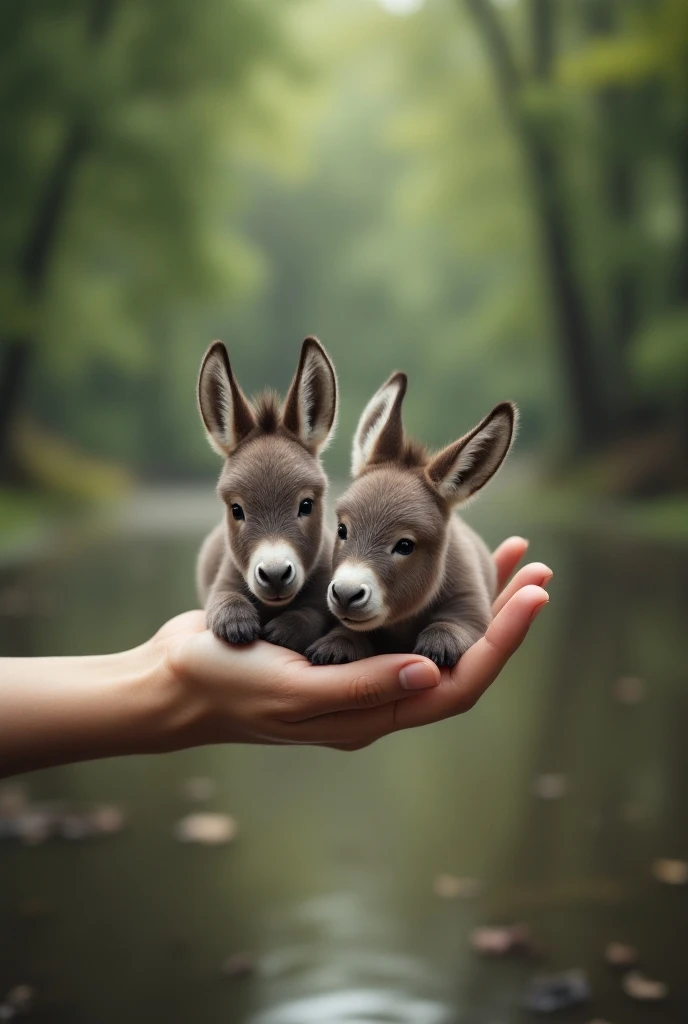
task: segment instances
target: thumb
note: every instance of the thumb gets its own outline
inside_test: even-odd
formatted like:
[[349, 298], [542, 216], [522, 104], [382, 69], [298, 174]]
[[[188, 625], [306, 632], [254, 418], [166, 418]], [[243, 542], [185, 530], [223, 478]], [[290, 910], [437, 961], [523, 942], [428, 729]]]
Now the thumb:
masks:
[[325, 666], [310, 665], [306, 668], [298, 668], [299, 676], [298, 689], [300, 708], [299, 718], [305, 718], [337, 711], [371, 708], [385, 704], [438, 685], [440, 680], [440, 672], [436, 665], [428, 659], [413, 655], [383, 655], [348, 664]]

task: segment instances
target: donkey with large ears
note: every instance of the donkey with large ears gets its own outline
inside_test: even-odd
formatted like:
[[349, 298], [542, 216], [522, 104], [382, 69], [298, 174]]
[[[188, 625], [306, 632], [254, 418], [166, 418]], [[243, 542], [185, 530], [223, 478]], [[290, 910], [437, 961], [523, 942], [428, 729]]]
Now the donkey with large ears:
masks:
[[490, 553], [480, 537], [454, 513], [454, 508], [470, 499], [498, 471], [512, 443], [517, 413], [513, 404], [503, 402], [465, 436], [434, 455], [404, 436], [401, 411], [408, 380], [403, 373], [395, 373], [370, 401], [359, 422], [353, 446], [353, 482], [337, 503], [338, 533], [334, 548], [332, 580], [328, 589], [328, 607], [341, 622], [306, 651], [311, 661], [321, 664], [352, 661], [382, 652], [413, 652], [430, 658], [439, 666], [452, 666], [484, 633], [491, 620], [491, 606], [496, 592], [496, 573]]
[[249, 402], [235, 379], [224, 344], [215, 341], [203, 358], [198, 383], [198, 404], [211, 446], [225, 459], [217, 490], [225, 506], [224, 520], [204, 541], [198, 558], [197, 581], [209, 628], [222, 639], [236, 643], [249, 643], [259, 637], [303, 653], [333, 622], [327, 610], [326, 593], [331, 571], [331, 538], [324, 530], [326, 478], [318, 456], [333, 434], [337, 408], [337, 380], [331, 361], [315, 337], [304, 340], [298, 367], [283, 406], [275, 393], [266, 392]]

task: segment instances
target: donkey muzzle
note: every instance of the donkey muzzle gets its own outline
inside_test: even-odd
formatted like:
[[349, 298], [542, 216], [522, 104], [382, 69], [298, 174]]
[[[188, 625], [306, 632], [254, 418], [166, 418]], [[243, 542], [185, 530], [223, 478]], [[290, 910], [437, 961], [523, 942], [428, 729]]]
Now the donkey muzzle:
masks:
[[371, 589], [367, 584], [356, 581], [340, 581], [330, 583], [330, 599], [334, 607], [346, 617], [356, 618], [359, 616], [365, 619], [367, 608], [370, 602], [371, 594]]
[[258, 591], [266, 600], [280, 600], [292, 595], [294, 590], [293, 585], [296, 578], [296, 571], [293, 561], [286, 559], [274, 559], [272, 560], [262, 560], [256, 564], [254, 572], [255, 583]]

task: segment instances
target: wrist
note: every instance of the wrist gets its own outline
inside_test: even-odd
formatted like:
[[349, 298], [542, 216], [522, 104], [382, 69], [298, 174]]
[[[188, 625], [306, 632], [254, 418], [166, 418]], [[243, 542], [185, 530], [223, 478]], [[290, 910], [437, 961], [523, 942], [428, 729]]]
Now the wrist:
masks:
[[191, 686], [183, 661], [179, 656], [178, 643], [170, 639], [154, 638], [130, 653], [136, 658], [137, 666], [132, 676], [121, 678], [122, 695], [132, 710], [139, 753], [160, 753], [183, 749], [194, 745], [204, 713], [200, 694]]

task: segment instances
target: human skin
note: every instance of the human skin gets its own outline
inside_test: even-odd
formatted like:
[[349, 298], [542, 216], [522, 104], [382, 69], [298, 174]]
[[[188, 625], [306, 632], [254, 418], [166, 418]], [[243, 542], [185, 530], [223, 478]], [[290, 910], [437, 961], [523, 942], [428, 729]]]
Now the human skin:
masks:
[[431, 662], [416, 655], [386, 655], [346, 665], [316, 667], [295, 652], [260, 641], [246, 646], [229, 646], [206, 629], [203, 611], [186, 612], [165, 624], [151, 639], [131, 651], [103, 656], [0, 659], [0, 777], [50, 766], [112, 756], [159, 753], [214, 743], [310, 744], [356, 751], [393, 732], [428, 724], [468, 711], [488, 688], [527, 635], [531, 622], [549, 599], [544, 588], [553, 574], [543, 563], [529, 563], [506, 583], [527, 549], [527, 541], [512, 536], [494, 552], [501, 591], [494, 605], [495, 616], [485, 635], [450, 669], [439, 669]]

